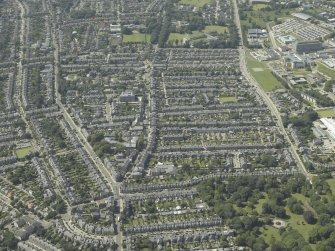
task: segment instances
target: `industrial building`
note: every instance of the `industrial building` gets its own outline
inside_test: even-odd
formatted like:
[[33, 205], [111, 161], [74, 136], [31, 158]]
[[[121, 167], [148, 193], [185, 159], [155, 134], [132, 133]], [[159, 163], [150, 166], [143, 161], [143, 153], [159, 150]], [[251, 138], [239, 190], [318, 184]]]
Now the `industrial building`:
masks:
[[297, 40], [294, 36], [290, 35], [286, 35], [284, 36], [280, 36], [279, 38], [280, 42], [281, 42], [286, 45], [289, 44], [291, 44], [297, 41]]
[[335, 139], [335, 120], [331, 118], [322, 118], [320, 119], [321, 121], [327, 129], [327, 130], [334, 141]]
[[301, 54], [313, 52], [318, 51], [323, 49], [322, 44], [321, 42], [317, 41], [306, 41], [302, 42], [296, 42], [294, 45], [294, 51], [299, 54]]

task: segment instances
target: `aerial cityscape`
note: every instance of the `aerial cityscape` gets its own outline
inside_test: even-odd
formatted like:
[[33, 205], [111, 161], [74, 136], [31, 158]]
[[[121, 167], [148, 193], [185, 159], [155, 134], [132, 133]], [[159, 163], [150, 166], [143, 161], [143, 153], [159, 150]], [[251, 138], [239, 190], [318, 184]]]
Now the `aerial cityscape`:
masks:
[[75, 251], [203, 250], [222, 251], [335, 251], [335, 1], [327, 0], [0, 0], [0, 250]]

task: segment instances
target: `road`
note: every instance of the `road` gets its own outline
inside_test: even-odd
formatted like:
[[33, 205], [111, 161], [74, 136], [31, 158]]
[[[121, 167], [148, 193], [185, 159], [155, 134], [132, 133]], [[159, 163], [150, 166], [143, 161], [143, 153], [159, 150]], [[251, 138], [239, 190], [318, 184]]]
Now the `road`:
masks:
[[267, 23], [267, 26], [269, 37], [271, 41], [273, 49], [277, 49], [278, 48], [277, 43], [274, 36], [273, 32], [271, 31], [269, 23]]
[[[114, 193], [114, 197], [119, 203], [121, 209], [123, 202], [120, 196], [120, 192], [119, 185], [101, 160], [96, 154], [91, 146], [88, 142], [85, 136], [82, 132], [80, 127], [76, 124], [64, 105], [62, 104], [61, 99], [61, 95], [59, 92], [60, 72], [59, 47], [58, 38], [56, 35], [57, 28], [56, 26], [56, 22], [53, 22], [53, 28], [52, 37], [54, 49], [54, 54], [55, 76], [55, 91], [56, 103], [59, 107], [62, 114], [65, 120], [66, 120], [70, 127], [76, 134], [81, 144], [85, 151], [86, 151], [97, 168], [103, 176]], [[118, 230], [118, 234], [115, 238], [117, 244], [122, 250], [122, 232]], [[117, 221], [116, 223], [119, 230], [121, 229], [120, 223]], [[115, 216], [118, 217], [118, 215]]]
[[305, 166], [297, 152], [297, 147], [293, 144], [286, 131], [284, 127], [282, 119], [280, 114], [277, 108], [270, 98], [263, 89], [261, 89], [259, 85], [247, 68], [246, 57], [246, 49], [244, 45], [244, 38], [243, 40], [241, 25], [238, 10], [237, 0], [233, 0], [234, 10], [235, 22], [238, 28], [241, 40], [241, 46], [239, 47], [240, 61], [240, 67], [241, 71], [244, 76], [255, 88], [257, 92], [263, 99], [273, 115], [275, 116], [277, 124], [280, 130], [283, 134], [286, 140], [290, 146], [290, 150], [299, 168], [304, 175], [311, 181], [313, 175], [306, 170]]

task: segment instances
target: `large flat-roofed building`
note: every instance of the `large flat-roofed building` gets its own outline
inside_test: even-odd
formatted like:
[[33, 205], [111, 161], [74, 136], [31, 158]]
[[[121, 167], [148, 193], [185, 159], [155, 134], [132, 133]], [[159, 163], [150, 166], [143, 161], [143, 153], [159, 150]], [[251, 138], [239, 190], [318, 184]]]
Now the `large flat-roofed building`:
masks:
[[305, 21], [308, 21], [312, 19], [312, 16], [302, 13], [292, 13], [291, 15], [297, 18], [301, 19]]
[[291, 35], [287, 35], [283, 36], [280, 36], [279, 39], [283, 44], [288, 45], [286, 44], [291, 44], [297, 41], [297, 39]]
[[284, 57], [284, 62], [286, 66], [292, 69], [300, 68], [304, 68], [305, 66], [305, 62], [302, 58], [297, 55], [293, 54], [289, 54]]
[[299, 42], [295, 43], [294, 47], [294, 51], [299, 54], [301, 54], [313, 52], [318, 51], [323, 49], [322, 44], [321, 42], [317, 41], [305, 41], [303, 42]]
[[335, 68], [335, 59], [327, 59], [323, 60], [324, 64], [326, 64], [327, 67], [331, 68]]
[[136, 98], [132, 91], [127, 90], [123, 92], [122, 92], [120, 96], [120, 102], [135, 102], [136, 100]]
[[327, 129], [329, 133], [333, 140], [334, 139], [335, 141], [335, 120], [331, 118], [322, 118], [320, 119], [321, 121]]
[[266, 29], [251, 28], [253, 29], [248, 29], [248, 38], [251, 39], [265, 38], [267, 37], [267, 33]]

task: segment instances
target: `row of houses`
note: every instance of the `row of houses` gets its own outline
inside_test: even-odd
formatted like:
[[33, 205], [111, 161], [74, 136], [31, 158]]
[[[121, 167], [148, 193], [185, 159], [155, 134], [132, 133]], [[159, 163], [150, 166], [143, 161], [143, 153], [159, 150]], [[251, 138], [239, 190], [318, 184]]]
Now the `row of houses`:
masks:
[[223, 224], [223, 220], [219, 218], [206, 220], [188, 221], [175, 223], [169, 222], [170, 223], [165, 223], [149, 225], [145, 225], [133, 227], [129, 227], [124, 230], [125, 234], [133, 234], [149, 232], [168, 231], [183, 229], [187, 228], [188, 229], [196, 228], [205, 227], [219, 226]]

